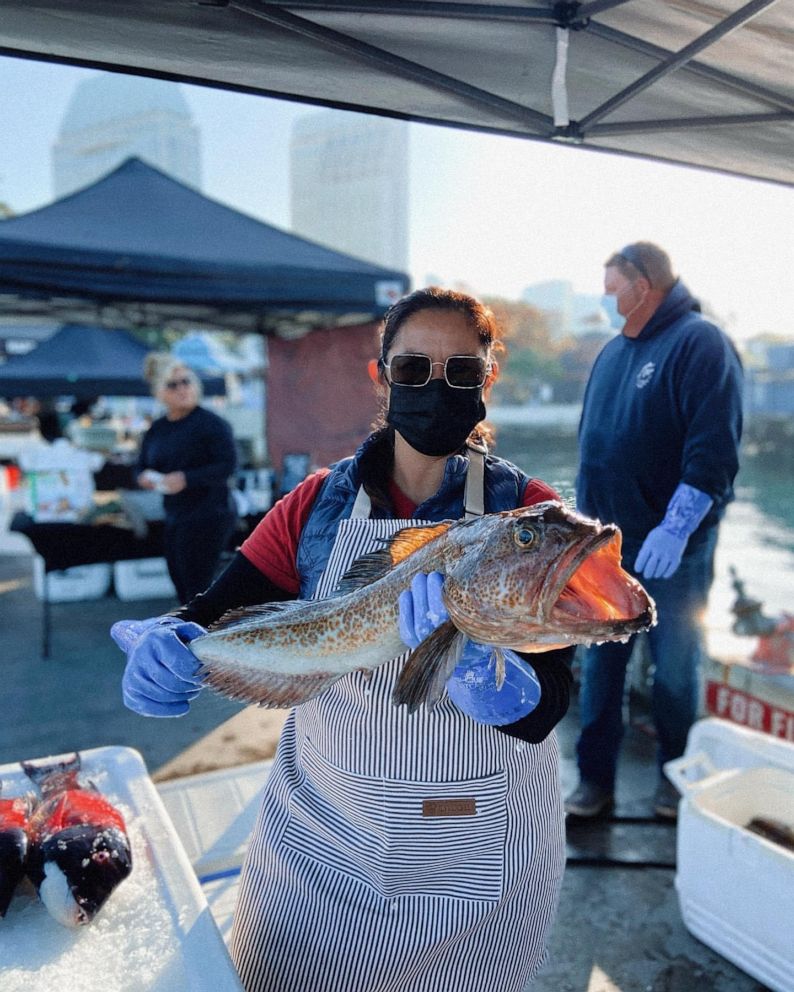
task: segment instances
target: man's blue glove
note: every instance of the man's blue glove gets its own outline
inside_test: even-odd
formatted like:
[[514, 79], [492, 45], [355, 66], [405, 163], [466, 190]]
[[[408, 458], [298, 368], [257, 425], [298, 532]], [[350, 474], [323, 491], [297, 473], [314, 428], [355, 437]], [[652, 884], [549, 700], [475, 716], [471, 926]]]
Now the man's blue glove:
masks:
[[[541, 687], [531, 666], [512, 651], [468, 640], [459, 661], [446, 686], [449, 697], [456, 706], [477, 722], [492, 725], [503, 725], [514, 722], [534, 710], [540, 699]], [[399, 598], [399, 627], [401, 639], [410, 647], [415, 648], [439, 625], [449, 619], [442, 597], [444, 576], [437, 572], [426, 574], [420, 573], [415, 576], [409, 589], [402, 592]], [[497, 687], [497, 653], [500, 649], [505, 661], [505, 678], [501, 687]]]
[[116, 622], [111, 629], [111, 637], [128, 656], [126, 668], [122, 679], [122, 693], [125, 706], [140, 715], [160, 717], [181, 716], [188, 712], [191, 700], [200, 692], [202, 682], [197, 676], [200, 663], [186, 645], [193, 639], [207, 632], [199, 625], [169, 615], [140, 621], [128, 620]]
[[634, 570], [646, 579], [669, 578], [675, 573], [679, 566], [689, 538], [709, 511], [713, 501], [707, 494], [685, 483], [680, 483], [669, 501], [663, 522], [648, 533], [634, 564]]

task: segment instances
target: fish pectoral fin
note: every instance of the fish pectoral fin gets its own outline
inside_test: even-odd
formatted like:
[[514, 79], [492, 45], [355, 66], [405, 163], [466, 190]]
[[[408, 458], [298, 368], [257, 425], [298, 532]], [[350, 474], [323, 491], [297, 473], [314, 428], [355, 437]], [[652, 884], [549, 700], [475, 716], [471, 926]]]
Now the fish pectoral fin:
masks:
[[386, 547], [369, 553], [355, 560], [341, 578], [335, 588], [335, 593], [344, 594], [354, 591], [383, 577], [393, 568], [411, 554], [447, 532], [455, 521], [445, 521], [431, 526], [403, 528], [384, 540]]
[[399, 677], [392, 696], [394, 705], [407, 705], [411, 714], [423, 703], [431, 711], [442, 694], [447, 681], [457, 665], [466, 640], [465, 635], [457, 629], [452, 621], [446, 621], [437, 628], [411, 652]]

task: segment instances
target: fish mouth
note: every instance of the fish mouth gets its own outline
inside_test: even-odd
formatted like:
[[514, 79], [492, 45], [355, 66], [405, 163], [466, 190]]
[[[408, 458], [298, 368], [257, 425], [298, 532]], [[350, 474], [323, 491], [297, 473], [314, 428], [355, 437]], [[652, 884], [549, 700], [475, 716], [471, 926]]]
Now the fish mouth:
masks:
[[577, 543], [562, 558], [543, 604], [543, 611], [554, 627], [569, 632], [588, 631], [594, 639], [625, 636], [649, 628], [656, 620], [655, 605], [641, 584], [621, 567], [621, 532], [614, 524], [605, 524], [594, 534]]

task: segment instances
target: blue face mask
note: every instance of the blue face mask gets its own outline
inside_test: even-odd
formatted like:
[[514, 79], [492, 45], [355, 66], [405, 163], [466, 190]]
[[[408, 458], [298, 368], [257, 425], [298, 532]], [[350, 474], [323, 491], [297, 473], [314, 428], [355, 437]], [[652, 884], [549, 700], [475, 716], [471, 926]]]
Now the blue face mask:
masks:
[[616, 329], [621, 329], [625, 322], [625, 318], [619, 313], [617, 301], [617, 297], [613, 294], [609, 294], [601, 296], [601, 306], [606, 313], [609, 321], [610, 326]]

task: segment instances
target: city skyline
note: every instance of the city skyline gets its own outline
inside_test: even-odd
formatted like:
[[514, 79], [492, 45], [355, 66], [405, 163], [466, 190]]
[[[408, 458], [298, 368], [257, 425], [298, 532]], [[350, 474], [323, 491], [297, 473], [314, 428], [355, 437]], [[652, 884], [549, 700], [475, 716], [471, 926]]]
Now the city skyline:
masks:
[[[604, 259], [623, 244], [638, 239], [655, 240], [670, 252], [675, 267], [694, 294], [724, 321], [726, 330], [739, 341], [763, 332], [794, 337], [794, 288], [791, 283], [790, 231], [794, 225], [794, 196], [791, 189], [673, 165], [445, 128], [411, 124], [409, 273], [415, 287], [433, 280], [467, 287], [478, 294], [518, 299], [528, 285], [554, 279], [570, 280], [579, 293], [600, 293]], [[274, 225], [289, 229], [289, 139], [293, 122], [315, 107], [181, 84], [201, 136], [205, 194]], [[0, 57], [0, 84], [6, 97], [0, 109], [0, 133], [14, 136], [0, 150], [0, 196], [19, 214], [51, 202], [50, 154], [65, 107], [78, 81], [96, 74], [91, 70]]]

